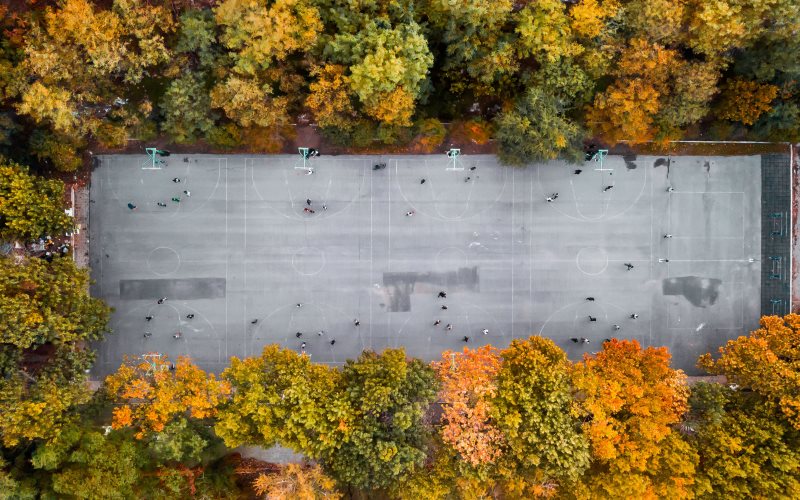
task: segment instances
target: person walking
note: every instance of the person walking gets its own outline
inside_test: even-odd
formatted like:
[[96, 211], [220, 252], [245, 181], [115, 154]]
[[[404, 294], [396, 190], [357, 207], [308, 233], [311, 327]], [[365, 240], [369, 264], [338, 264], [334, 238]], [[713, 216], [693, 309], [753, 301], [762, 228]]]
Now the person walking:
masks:
[[414, 215], [415, 213], [415, 211], [413, 210], [406, 212], [405, 216], [410, 217]]
[[577, 175], [578, 175], [582, 173], [582, 170], [580, 169], [576, 169], [575, 171], [574, 169], [574, 174]]
[[157, 304], [161, 305], [162, 304], [167, 300], [167, 297], [164, 297], [157, 300]]
[[254, 319], [251, 321], [252, 322], [250, 323], [254, 325], [258, 323], [258, 319]]
[[298, 332], [300, 331], [296, 332], [296, 338], [299, 338], [303, 336], [302, 332]]
[[635, 266], [630, 263], [624, 263], [628, 271], [632, 270], [634, 267]]
[[307, 205], [310, 206], [312, 205], [310, 204], [312, 204], [310, 199], [307, 199], [306, 202]]
[[176, 203], [180, 203], [180, 198], [176, 197], [172, 197], [171, 200], [172, 201]]
[[149, 315], [145, 317], [146, 321], [150, 322], [153, 318], [153, 316], [151, 315]]
[[438, 320], [437, 318], [433, 324], [435, 326], [439, 326], [437, 325], [441, 324], [441, 320]]
[[590, 315], [589, 317], [589, 321], [592, 322], [596, 322], [597, 320], [597, 318]]
[[184, 190], [183, 193], [188, 197], [192, 196], [191, 195], [191, 194], [189, 190]]
[[144, 332], [143, 336], [144, 338], [148, 338], [152, 336], [152, 333], [148, 331]]
[[182, 336], [182, 332], [178, 331], [172, 336], [176, 339], [180, 339]]
[[128, 208], [132, 211], [136, 210], [137, 208], [138, 207], [134, 204], [129, 202], [127, 205]]
[[177, 178], [173, 178], [172, 181], [174, 183], [180, 183], [181, 181], [181, 179], [176, 177]]
[[423, 177], [420, 181], [420, 183], [421, 185], [426, 183], [426, 179], [424, 178]]
[[320, 330], [316, 333], [321, 337], [324, 334], [324, 330]]
[[354, 326], [356, 327], [360, 326], [360, 321], [357, 319], [355, 319], [354, 322]]
[[663, 236], [666, 239], [672, 238], [672, 235], [668, 233]]
[[167, 207], [167, 204], [162, 202], [157, 202], [157, 205], [160, 207]]
[[483, 329], [482, 331], [483, 335], [488, 335], [489, 331], [488, 329]]
[[570, 338], [570, 340], [574, 343], [578, 343], [580, 339], [572, 337], [574, 338]]
[[448, 331], [452, 331], [453, 327], [452, 324], [447, 324], [446, 326], [446, 330]]
[[620, 330], [621, 328], [621, 326], [617, 324], [615, 324], [614, 326], [613, 324], [613, 329], [616, 330]]
[[580, 339], [582, 343], [589, 343], [590, 341], [590, 340], [586, 338], [582, 338]]
[[634, 313], [630, 315], [630, 318], [632, 319], [636, 319], [640, 316], [638, 314]]
[[553, 200], [552, 196], [550, 196], [546, 198], [546, 200], [548, 203], [553, 201]]
[[187, 314], [186, 317], [188, 319], [193, 319], [195, 316], [195, 314], [191, 313], [192, 314]]
[[594, 297], [586, 297], [585, 301], [593, 301], [591, 302], [595, 301], [595, 298]]
[[469, 338], [468, 336], [464, 336], [462, 339], [463, 342], [467, 343], [469, 342]]
[[441, 308], [443, 310], [447, 310], [448, 308], [448, 306], [444, 305], [442, 305]]
[[332, 346], [336, 343], [336, 339], [332, 339], [330, 342], [331, 347]]
[[304, 349], [306, 348], [307, 344], [306, 342], [301, 342], [301, 349], [305, 350]]
[[445, 291], [441, 291], [438, 293], [438, 297], [441, 298], [446, 298], [447, 295]]
[[613, 185], [609, 185], [607, 186], [602, 190], [605, 192], [606, 192], [612, 189], [613, 187]]

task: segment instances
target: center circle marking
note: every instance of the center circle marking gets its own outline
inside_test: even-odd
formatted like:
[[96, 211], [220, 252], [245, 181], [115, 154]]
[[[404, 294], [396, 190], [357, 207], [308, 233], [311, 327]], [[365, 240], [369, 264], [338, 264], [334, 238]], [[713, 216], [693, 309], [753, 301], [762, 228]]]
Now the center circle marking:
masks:
[[311, 247], [303, 247], [293, 254], [292, 259], [292, 266], [298, 274], [306, 276], [312, 276], [318, 274], [322, 270], [326, 263], [325, 255], [323, 251], [317, 248]]
[[587, 275], [593, 276], [598, 275], [604, 272], [608, 266], [608, 254], [603, 248], [597, 247], [585, 247], [580, 250], [576, 257], [576, 265], [581, 272]]
[[181, 261], [179, 254], [173, 249], [169, 247], [157, 247], [150, 252], [147, 259], [147, 264], [150, 270], [156, 275], [163, 276], [174, 273], [180, 267]]

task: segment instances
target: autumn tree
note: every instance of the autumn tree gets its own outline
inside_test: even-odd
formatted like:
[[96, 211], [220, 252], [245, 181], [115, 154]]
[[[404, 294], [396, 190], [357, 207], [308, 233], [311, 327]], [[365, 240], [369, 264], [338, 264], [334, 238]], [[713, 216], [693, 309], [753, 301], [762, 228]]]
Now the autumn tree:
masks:
[[620, 341], [613, 339], [604, 343], [602, 351], [594, 355], [585, 355], [583, 361], [575, 366], [574, 382], [577, 393], [577, 409], [584, 420], [583, 429], [590, 442], [593, 464], [582, 482], [589, 497], [690, 498], [696, 459], [690, 452], [690, 448], [673, 429], [688, 409], [687, 400], [689, 392], [683, 373], [670, 368], [670, 355], [665, 347], [641, 349], [637, 341]]
[[312, 68], [311, 75], [316, 78], [310, 85], [309, 94], [305, 103], [315, 115], [317, 124], [322, 128], [331, 127], [342, 129], [349, 129], [353, 127], [357, 115], [352, 103], [352, 95], [349, 77], [345, 74], [346, 69], [343, 65], [327, 64], [325, 66]]
[[253, 483], [253, 487], [257, 494], [271, 500], [311, 500], [322, 499], [338, 500], [344, 496], [337, 491], [335, 481], [326, 475], [318, 465], [306, 465], [291, 463], [281, 467], [279, 472], [271, 474], [260, 474]]
[[101, 300], [89, 297], [87, 292], [89, 279], [88, 271], [77, 268], [71, 259], [56, 258], [50, 263], [40, 259], [31, 259], [22, 264], [17, 264], [10, 258], [2, 257], [0, 261], [0, 327], [0, 338], [3, 343], [11, 344], [20, 349], [26, 349], [49, 342], [60, 344], [84, 340], [97, 340], [106, 331], [110, 310]]
[[92, 353], [80, 347], [66, 343], [57, 348], [34, 365], [26, 361], [34, 357], [9, 345], [3, 345], [0, 352], [0, 439], [4, 447], [11, 448], [34, 441], [50, 441], [58, 438], [62, 431], [77, 421], [79, 409], [91, 399], [86, 372], [94, 359]]
[[234, 62], [233, 70], [241, 75], [254, 76], [260, 71], [268, 68], [277, 61], [285, 60], [290, 54], [306, 49], [314, 44], [322, 29], [322, 25], [317, 8], [309, 0], [224, 0], [218, 4], [214, 11], [217, 24], [222, 29], [221, 42], [229, 50]]
[[142, 438], [152, 432], [163, 432], [168, 423], [178, 417], [185, 416], [200, 420], [212, 418], [217, 414], [217, 407], [229, 396], [231, 388], [227, 382], [217, 380], [213, 374], [208, 374], [193, 364], [188, 357], [179, 357], [172, 368], [168, 358], [153, 357], [146, 359], [129, 359], [121, 365], [117, 372], [105, 378], [105, 391], [118, 405], [114, 408], [112, 426], [116, 429], [131, 427], [137, 429], [137, 438]]
[[0, 237], [4, 239], [20, 238], [26, 240], [39, 238], [48, 235], [57, 235], [72, 228], [72, 220], [64, 211], [64, 184], [60, 181], [46, 179], [30, 174], [27, 168], [10, 161], [0, 159]]
[[14, 84], [12, 93], [19, 98], [16, 107], [19, 113], [30, 116], [34, 121], [50, 128], [57, 133], [66, 134], [76, 139], [96, 133], [101, 124], [105, 122], [107, 113], [115, 106], [137, 106], [127, 100], [129, 86], [139, 84], [152, 69], [169, 60], [170, 53], [166, 46], [166, 37], [174, 28], [171, 16], [164, 7], [151, 5], [143, 0], [115, 0], [110, 10], [98, 9], [87, 0], [64, 0], [55, 8], [49, 7], [45, 10], [42, 21], [33, 23], [25, 39], [25, 57], [18, 68], [25, 77]]
[[496, 131], [495, 138], [498, 143], [498, 156], [502, 162], [513, 165], [523, 165], [537, 161], [547, 161], [562, 157], [575, 161], [581, 161], [581, 153], [583, 133], [578, 125], [564, 115], [564, 106], [554, 97], [535, 87], [531, 87], [525, 94], [516, 101], [513, 109], [503, 113], [496, 119]]
[[717, 108], [717, 113], [720, 118], [740, 122], [746, 125], [753, 125], [763, 113], [770, 111], [772, 102], [778, 94], [778, 86], [739, 79], [734, 79], [726, 84], [722, 94], [721, 101]]
[[[700, 383], [694, 386], [689, 400], [692, 410], [685, 427], [691, 436], [691, 442], [700, 458], [695, 479], [695, 493], [698, 498], [797, 498], [800, 493], [800, 431], [788, 421], [776, 402], [757, 394], [735, 390], [720, 384]], [[757, 361], [753, 359], [747, 361], [748, 365]]]
[[[508, 483], [516, 483], [527, 492], [519, 494], [540, 496], [552, 491], [560, 482], [577, 480], [590, 463], [589, 442], [580, 429], [580, 422], [571, 412], [573, 390], [571, 368], [565, 353], [550, 340], [542, 337], [531, 337], [526, 340], [513, 340], [509, 347], [501, 352], [502, 364], [497, 376], [496, 396], [491, 400], [492, 416], [505, 437], [506, 449], [503, 455], [507, 461], [504, 465], [509, 472]], [[507, 484], [506, 488], [513, 488], [515, 484]]]
[[415, 102], [421, 95], [433, 59], [419, 25], [415, 23], [401, 24], [393, 28], [388, 28], [381, 22], [373, 21], [356, 34], [339, 34], [325, 47], [334, 63], [348, 65], [350, 70], [349, 81], [352, 92], [357, 96], [366, 114], [388, 125], [409, 126], [415, 109]]
[[800, 315], [790, 314], [783, 317], [775, 316], [765, 316], [760, 319], [761, 327], [750, 334], [727, 342], [725, 346], [719, 348], [717, 360], [712, 359], [711, 354], [705, 354], [698, 360], [698, 365], [712, 374], [724, 375], [730, 383], [755, 392], [779, 408], [783, 416], [795, 429], [800, 430], [800, 370], [797, 362], [800, 358]]
[[212, 107], [223, 109], [227, 117], [241, 126], [246, 127], [252, 126], [267, 127], [286, 124], [289, 120], [286, 111], [288, 103], [288, 97], [272, 97], [273, 90], [270, 85], [255, 78], [246, 78], [232, 75], [215, 86], [210, 93]]
[[489, 401], [495, 396], [496, 390], [495, 378], [500, 367], [500, 358], [496, 349], [489, 345], [473, 350], [465, 348], [462, 353], [446, 351], [442, 354], [442, 360], [433, 364], [441, 384], [439, 396], [443, 406], [442, 426], [440, 430], [442, 440], [456, 451], [462, 460], [474, 467], [495, 462], [501, 454], [504, 441], [503, 436], [490, 415]]
[[[230, 448], [248, 443], [267, 447], [279, 443], [315, 458], [319, 455], [321, 448], [336, 446], [331, 428], [342, 424], [335, 420], [328, 420], [337, 413], [329, 414], [326, 405], [338, 376], [337, 372], [322, 365], [311, 363], [309, 357], [274, 345], [264, 346], [261, 356], [242, 359], [231, 357], [231, 364], [223, 373], [221, 377], [235, 389], [229, 402], [222, 406], [216, 422], [216, 432]], [[340, 412], [339, 419], [346, 418]]]

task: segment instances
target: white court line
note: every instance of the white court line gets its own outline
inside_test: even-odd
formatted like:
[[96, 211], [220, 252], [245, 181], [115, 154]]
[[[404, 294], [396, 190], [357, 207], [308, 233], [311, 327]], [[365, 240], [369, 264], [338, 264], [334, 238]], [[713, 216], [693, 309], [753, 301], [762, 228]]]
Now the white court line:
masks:
[[[649, 168], [646, 174], [645, 181], [646, 183], [649, 177], [650, 183], [650, 206], [651, 210], [650, 225], [650, 253], [649, 278], [652, 282], [654, 278], [654, 271], [653, 267], [655, 262], [654, 255], [653, 237], [654, 229], [654, 187], [655, 177], [653, 172], [649, 172]], [[649, 319], [649, 331], [648, 344], [652, 345], [653, 333], [653, 329], [654, 309], [653, 304], [654, 300], [651, 296], [650, 304]], [[669, 165], [670, 159], [668, 155], [668, 161], [667, 165]]]
[[[247, 291], [247, 228], [248, 224], [247, 215], [247, 159], [245, 159], [244, 168], [243, 186], [244, 196], [243, 209], [244, 213], [243, 250], [242, 262], [243, 272], [244, 290]], [[247, 332], [247, 297], [245, 297], [243, 301], [243, 322], [245, 339]], [[248, 357], [248, 342], [244, 341], [244, 356]]]
[[512, 203], [511, 216], [511, 229], [510, 233], [511, 243], [511, 319], [511, 340], [514, 340], [514, 264], [515, 266], [514, 257], [514, 240], [515, 216], [515, 170], [512, 170], [512, 188], [511, 199]]
[[[226, 166], [225, 169], [225, 244], [226, 254], [225, 265], [226, 287], [229, 279], [229, 262], [230, 256], [229, 249], [228, 212], [228, 162], [226, 157], [225, 159]], [[228, 358], [228, 340], [229, 334], [228, 330], [229, 326], [228, 317], [228, 310], [229, 294], [226, 292], [225, 309], [225, 357]]]
[[[530, 217], [529, 238], [529, 242], [528, 249], [530, 261], [529, 264], [529, 302], [533, 308], [534, 303], [533, 298], [533, 285], [532, 274], [535, 263], [532, 240], [533, 236], [534, 222], [535, 218], [533, 214], [533, 199], [534, 185], [533, 176], [530, 176], [529, 180], [530, 186], [530, 195], [529, 199], [530, 203], [529, 210]], [[534, 315], [532, 314], [530, 318], [528, 331], [532, 333], [533, 329]]]
[[[373, 210], [374, 200], [374, 189], [373, 184], [374, 176], [370, 174], [370, 274], [368, 278], [371, 287], [371, 283], [374, 275], [374, 246], [373, 242], [374, 232], [373, 228], [374, 224]], [[373, 338], [372, 336], [373, 318], [372, 295], [371, 289], [368, 294], [369, 300], [369, 345], [372, 350], [372, 342]], [[362, 174], [365, 169], [362, 161]]]

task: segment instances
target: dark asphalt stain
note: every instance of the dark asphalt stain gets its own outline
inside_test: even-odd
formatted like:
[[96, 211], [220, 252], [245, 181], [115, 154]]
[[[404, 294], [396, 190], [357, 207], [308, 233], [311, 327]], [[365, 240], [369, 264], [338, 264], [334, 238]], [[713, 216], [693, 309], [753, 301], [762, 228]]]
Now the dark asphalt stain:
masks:
[[705, 307], [714, 305], [719, 297], [719, 291], [722, 281], [718, 279], [697, 277], [698, 276], [686, 276], [682, 277], [675, 277], [662, 280], [662, 294], [674, 296], [680, 295], [687, 299], [690, 303], [696, 307]]
[[455, 271], [419, 273], [415, 272], [389, 272], [383, 274], [383, 284], [387, 292], [389, 300], [388, 312], [410, 312], [411, 296], [418, 284], [425, 285], [433, 285], [450, 293], [461, 290], [477, 291], [479, 286], [478, 267], [462, 267]]
[[663, 166], [669, 166], [668, 160], [664, 158], [660, 158], [656, 159], [653, 166], [655, 168]]
[[635, 163], [637, 156], [636, 154], [626, 154], [622, 156], [625, 162], [626, 168], [629, 170], [636, 169], [637, 167]]

